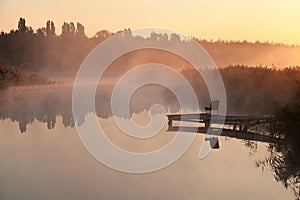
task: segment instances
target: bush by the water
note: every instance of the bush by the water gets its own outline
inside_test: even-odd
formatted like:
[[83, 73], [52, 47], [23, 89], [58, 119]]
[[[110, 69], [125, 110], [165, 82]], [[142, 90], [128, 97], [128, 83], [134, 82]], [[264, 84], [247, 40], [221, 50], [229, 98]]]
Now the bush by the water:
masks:
[[[276, 108], [286, 105], [291, 98], [295, 95], [298, 87], [298, 81], [300, 81], [300, 67], [298, 66], [281, 69], [277, 69], [274, 67], [252, 66], [238, 65], [230, 66], [218, 69], [221, 75], [224, 83], [227, 99], [227, 114], [248, 115], [254, 115], [273, 114]], [[194, 89], [198, 96], [200, 102], [206, 102], [207, 105], [210, 101], [208, 92], [205, 83], [196, 70], [188, 69], [182, 72], [184, 76], [188, 77], [192, 84]]]
[[[277, 123], [273, 125], [272, 130], [275, 133], [283, 134], [288, 142], [299, 149], [300, 149], [300, 90], [299, 88], [296, 94], [293, 98], [291, 98], [290, 102], [276, 110], [275, 115]], [[298, 84], [300, 88], [300, 83], [298, 83]]]
[[300, 90], [298, 90], [295, 96], [291, 99], [289, 103], [281, 107], [275, 112], [276, 122], [271, 125], [271, 133], [279, 135], [284, 136], [286, 143], [284, 144], [269, 144], [270, 156], [263, 160], [256, 162], [257, 166], [263, 167], [267, 166], [270, 167], [276, 180], [282, 182], [286, 188], [288, 188], [294, 193], [297, 200], [300, 200], [300, 156], [299, 158], [300, 149]]
[[29, 85], [37, 85], [50, 84], [54, 82], [52, 81], [50, 81], [46, 76], [39, 74], [35, 73], [31, 73], [27, 75], [23, 73], [20, 72], [18, 68], [12, 67], [0, 66], [0, 89], [4, 89], [10, 86]]
[[0, 66], [0, 89], [3, 89], [11, 85], [14, 85], [18, 83], [21, 75], [19, 70], [13, 67], [10, 67]]

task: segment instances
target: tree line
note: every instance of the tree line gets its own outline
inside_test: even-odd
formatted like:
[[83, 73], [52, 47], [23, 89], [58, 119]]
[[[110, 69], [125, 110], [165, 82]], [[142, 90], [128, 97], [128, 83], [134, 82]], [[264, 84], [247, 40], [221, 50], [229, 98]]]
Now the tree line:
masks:
[[[14, 29], [7, 33], [2, 31], [0, 35], [0, 66], [12, 66], [24, 71], [44, 73], [54, 77], [61, 76], [74, 76], [83, 60], [94, 47], [107, 38], [113, 35], [127, 31], [128, 37], [131, 37], [129, 29], [121, 30], [114, 33], [107, 30], [101, 30], [95, 33], [93, 37], [87, 38], [84, 25], [80, 23], [66, 22], [62, 23], [61, 33], [58, 35], [56, 26], [52, 20], [48, 20], [45, 24], [45, 27], [41, 27], [36, 30], [26, 24], [25, 18], [19, 18], [17, 29]], [[211, 41], [193, 38], [201, 44], [214, 60], [218, 66], [239, 65], [237, 64], [250, 65], [264, 65], [282, 67], [300, 64], [300, 46], [292, 45], [277, 44], [268, 42], [255, 42], [253, 43], [245, 41], [223, 41], [225, 40]], [[150, 38], [162, 42], [169, 40], [180, 41], [179, 35], [174, 34], [172, 35], [152, 33]], [[136, 40], [141, 40], [141, 38], [136, 38]]]
[[17, 29], [14, 29], [7, 33], [2, 31], [0, 35], [0, 66], [12, 66], [26, 72], [36, 72], [49, 74], [53, 73], [54, 75], [61, 74], [68, 74], [70, 70], [74, 73], [88, 52], [100, 42], [113, 34], [105, 29], [96, 33], [94, 37], [88, 38], [85, 33], [85, 27], [81, 23], [65, 22], [62, 25], [61, 33], [58, 35], [56, 32], [56, 27], [53, 21], [49, 20], [47, 21], [45, 26], [34, 31], [32, 27], [27, 25], [25, 18], [19, 18]]
[[[57, 37], [56, 30], [55, 26], [53, 21], [49, 20], [46, 22], [46, 26], [41, 28], [38, 28], [35, 32], [31, 26], [27, 26], [25, 18], [21, 17], [18, 22], [18, 26], [16, 30], [12, 29], [9, 33], [5, 33], [4, 31], [1, 32], [1, 36], [14, 36], [18, 34], [22, 34], [33, 35], [40, 37]], [[62, 26], [62, 31], [60, 35], [58, 35], [62, 38], [71, 38], [75, 37], [79, 38], [82, 37], [86, 37], [84, 27], [81, 23], [77, 22], [76, 26], [76, 28], [74, 23], [72, 22], [68, 23], [64, 22]]]

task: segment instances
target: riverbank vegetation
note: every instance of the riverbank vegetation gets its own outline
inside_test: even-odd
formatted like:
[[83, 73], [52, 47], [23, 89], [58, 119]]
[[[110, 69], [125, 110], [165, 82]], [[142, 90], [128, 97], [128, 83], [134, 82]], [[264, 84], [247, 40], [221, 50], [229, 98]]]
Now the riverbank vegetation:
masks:
[[51, 84], [55, 82], [49, 80], [45, 75], [43, 75], [36, 73], [21, 73], [18, 69], [14, 67], [10, 67], [0, 66], [0, 89], [5, 89], [11, 86], [33, 85], [40, 85]]
[[[129, 29], [113, 32], [104, 29], [97, 32], [92, 36], [88, 37], [85, 32], [84, 24], [71, 22], [64, 22], [61, 26], [61, 33], [57, 33], [57, 28], [53, 21], [49, 20], [45, 23], [45, 27], [38, 28], [35, 30], [27, 24], [25, 18], [20, 18], [18, 24], [17, 29], [14, 29], [9, 32], [1, 32], [0, 37], [0, 65], [5, 66], [13, 66], [23, 71], [29, 71], [46, 74], [50, 76], [74, 76], [83, 60], [94, 47], [109, 37], [119, 33], [126, 33], [123, 37], [130, 37], [141, 42], [141, 37], [134, 37]], [[266, 42], [232, 41], [217, 40], [216, 41], [194, 38], [209, 54], [219, 67], [224, 67], [230, 65], [240, 65], [238, 64], [253, 66], [265, 65], [275, 68], [281, 68], [289, 66], [294, 66], [300, 63], [300, 45], [288, 45], [264, 41]], [[148, 39], [159, 42], [172, 41], [170, 40], [178, 41], [179, 36], [153, 33]]]
[[[234, 115], [234, 114], [243, 115], [257, 115], [274, 114], [274, 111], [279, 107], [283, 106], [289, 102], [290, 98], [294, 96], [299, 87], [300, 75], [300, 66], [297, 66], [280, 69], [264, 66], [231, 65], [227, 66], [229, 67], [219, 68], [219, 71], [223, 79], [227, 98], [227, 114]], [[198, 96], [199, 102], [205, 102], [207, 106], [210, 100], [206, 85], [203, 80], [195, 69], [186, 69], [181, 72], [191, 83]]]
[[275, 117], [275, 122], [271, 124], [270, 128], [271, 134], [279, 137], [279, 136], [284, 138], [286, 143], [284, 144], [269, 144], [268, 151], [270, 152], [270, 156], [256, 162], [257, 166], [262, 168], [269, 167], [273, 173], [276, 181], [281, 181], [285, 187], [291, 190], [294, 194], [297, 200], [300, 200], [300, 156], [299, 158], [300, 150], [300, 95], [300, 82], [297, 83], [298, 86], [293, 97], [291, 97], [289, 101], [284, 106], [278, 107], [274, 113]]

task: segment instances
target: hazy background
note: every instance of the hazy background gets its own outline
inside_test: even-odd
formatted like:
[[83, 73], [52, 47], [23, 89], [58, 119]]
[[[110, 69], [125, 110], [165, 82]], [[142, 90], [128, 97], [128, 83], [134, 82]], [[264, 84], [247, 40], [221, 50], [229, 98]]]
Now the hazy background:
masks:
[[[77, 21], [85, 25], [87, 28], [86, 32], [89, 37], [93, 36], [98, 30], [105, 29], [116, 31], [126, 28], [159, 27], [174, 30], [189, 35], [202, 38], [216, 40], [220, 39], [227, 40], [233, 39], [237, 40], [264, 41], [271, 41], [292, 44], [300, 43], [300, 29], [299, 25], [300, 13], [299, 14], [300, 2], [297, 0], [289, 0], [285, 1], [275, 0], [249, 0], [245, 1], [233, 0], [224, 1], [220, 0], [189, 0], [183, 1], [175, 0], [129, 0], [125, 1], [121, 0], [101, 1], [96, 0], [86, 1], [75, 1], [71, 0], [59, 1], [48, 1], [30, 0], [26, 1], [10, 0], [0, 0], [0, 30], [7, 31], [16, 26], [19, 17], [25, 17], [34, 29], [43, 26], [46, 20], [51, 19], [57, 24], [60, 25], [65, 21]], [[60, 31], [61, 26], [58, 26], [58, 31]]]
[[[275, 0], [228, 1], [202, 0], [170, 1], [148, 0], [76, 1], [0, 0], [0, 148], [0, 199], [131, 199], [299, 199], [299, 131], [300, 95], [296, 97], [296, 103], [287, 104], [295, 95], [300, 94], [300, 25], [300, 2], [296, 0], [279, 1]], [[213, 151], [205, 160], [198, 160], [199, 147], [205, 135], [199, 134], [189, 150], [173, 165], [158, 172], [138, 175], [119, 173], [97, 162], [83, 147], [76, 133], [71, 107], [72, 81], [82, 61], [93, 48], [109, 36], [126, 30], [145, 27], [157, 27], [173, 30], [192, 37], [202, 45], [215, 61], [224, 80], [227, 96], [228, 114], [245, 115], [255, 115], [274, 114], [275, 110], [281, 107], [285, 108], [283, 118], [289, 126], [288, 132], [294, 146], [285, 146], [220, 137], [220, 149]], [[98, 88], [96, 96], [96, 109], [99, 121], [111, 139], [119, 146], [132, 151], [147, 151], [156, 149], [172, 139], [176, 133], [167, 131], [167, 124], [160, 134], [146, 141], [134, 141], [119, 129], [114, 122], [110, 106], [110, 98], [114, 81], [127, 71], [137, 65], [154, 61], [171, 66], [186, 77], [194, 88], [198, 98], [200, 108], [208, 106], [210, 101], [207, 89], [202, 79], [188, 63], [175, 57], [169, 53], [148, 50], [132, 52], [117, 59], [105, 73], [105, 79]], [[143, 126], [149, 122], [148, 110], [151, 105], [158, 103], [164, 106], [169, 114], [179, 111], [178, 103], [173, 94], [165, 88], [154, 85], [141, 88], [132, 96], [129, 107], [131, 117]], [[164, 36], [152, 34], [149, 40], [164, 41]], [[169, 43], [176, 44], [178, 38], [175, 34]], [[159, 76], [169, 77], [163, 73]]]

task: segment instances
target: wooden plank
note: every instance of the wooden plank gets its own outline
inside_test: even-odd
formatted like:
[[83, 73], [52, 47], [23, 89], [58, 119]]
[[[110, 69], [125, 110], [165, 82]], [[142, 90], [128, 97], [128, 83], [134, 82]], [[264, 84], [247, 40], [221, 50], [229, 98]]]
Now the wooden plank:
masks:
[[239, 130], [243, 130], [246, 131], [252, 126], [259, 124], [270, 123], [274, 118], [274, 117], [270, 115], [260, 116], [226, 116], [214, 115], [203, 113], [193, 113], [191, 114], [177, 114], [167, 115], [169, 121], [168, 122], [169, 126], [173, 126], [172, 121], [180, 121], [191, 122], [204, 123], [206, 127], [210, 126], [210, 123], [215, 124], [234, 125], [234, 131], [239, 126]]

